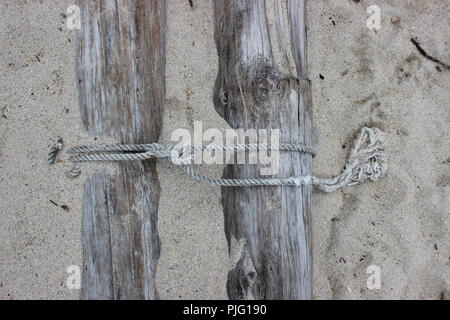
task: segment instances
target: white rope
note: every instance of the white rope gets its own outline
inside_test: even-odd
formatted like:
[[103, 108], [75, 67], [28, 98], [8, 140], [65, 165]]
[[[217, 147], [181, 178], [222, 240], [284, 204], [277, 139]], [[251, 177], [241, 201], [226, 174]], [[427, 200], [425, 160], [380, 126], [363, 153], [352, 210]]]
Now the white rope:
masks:
[[[387, 162], [384, 150], [384, 133], [376, 128], [370, 128], [364, 127], [358, 134], [351, 148], [347, 163], [340, 175], [330, 178], [322, 178], [309, 175], [304, 176], [281, 178], [255, 178], [251, 179], [245, 178], [239, 179], [211, 178], [198, 173], [184, 162], [180, 164], [174, 161], [174, 155], [183, 156], [188, 151], [191, 158], [193, 151], [218, 150], [243, 150], [247, 151], [268, 150], [274, 150], [309, 153], [315, 156], [314, 150], [309, 146], [301, 144], [289, 144], [285, 143], [277, 145], [263, 144], [237, 144], [220, 146], [216, 145], [200, 146], [187, 146], [181, 150], [181, 154], [174, 154], [175, 148], [171, 145], [162, 145], [157, 143], [149, 144], [120, 144], [100, 146], [96, 145], [76, 147], [69, 150], [70, 159], [74, 164], [73, 168], [66, 175], [73, 178], [81, 174], [79, 163], [86, 161], [129, 161], [144, 160], [152, 158], [159, 158], [170, 162], [182, 168], [189, 176], [200, 181], [213, 185], [230, 187], [235, 186], [241, 187], [260, 186], [291, 186], [314, 185], [317, 189], [327, 192], [332, 192], [344, 186], [359, 184], [366, 180], [376, 181], [384, 175], [387, 170]], [[52, 151], [50, 148], [49, 157]]]
[[62, 138], [57, 138], [59, 139], [55, 141], [49, 149], [47, 156], [47, 163], [50, 164], [54, 164], [54, 163], [56, 159], [57, 155], [62, 148], [63, 146], [63, 142]]

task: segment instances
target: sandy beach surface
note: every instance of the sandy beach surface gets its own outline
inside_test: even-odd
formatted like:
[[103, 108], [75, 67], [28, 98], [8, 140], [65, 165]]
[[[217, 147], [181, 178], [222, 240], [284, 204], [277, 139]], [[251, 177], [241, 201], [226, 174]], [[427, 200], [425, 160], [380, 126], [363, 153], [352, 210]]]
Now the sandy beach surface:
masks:
[[[377, 126], [385, 132], [390, 169], [387, 176], [379, 181], [345, 189], [331, 194], [313, 193], [314, 299], [448, 299], [450, 278], [449, 204], [450, 167], [449, 138], [450, 70], [424, 57], [410, 40], [416, 38], [427, 53], [450, 64], [450, 3], [446, 1], [421, 1], [417, 0], [331, 1], [308, 1], [308, 66], [313, 88], [314, 141], [318, 154], [314, 161], [314, 174], [321, 176], [337, 175], [342, 167], [354, 135], [364, 125]], [[75, 31], [67, 29], [66, 10], [75, 1], [25, 0], [0, 0], [0, 299], [78, 299], [80, 291], [67, 286], [70, 266], [82, 266], [81, 229], [82, 186], [85, 180], [103, 165], [86, 165], [80, 178], [69, 180], [64, 174], [70, 165], [66, 155], [61, 154], [60, 161], [51, 167], [46, 164], [46, 151], [56, 138], [63, 137], [66, 147], [95, 142], [81, 127], [75, 78]], [[159, 162], [158, 173], [162, 188], [159, 211], [159, 232], [161, 239], [161, 256], [158, 267], [157, 284], [161, 299], [226, 299], [226, 280], [228, 265], [228, 251], [224, 233], [220, 189], [190, 179], [172, 165]], [[169, 142], [171, 133], [178, 128], [193, 129], [193, 121], [202, 121], [205, 128], [227, 128], [225, 121], [215, 112], [212, 102], [213, 87], [217, 72], [217, 55], [213, 38], [212, 4], [210, 0], [192, 0], [193, 8], [184, 0], [168, 0], [167, 5], [167, 42], [166, 99], [162, 142]], [[381, 29], [367, 28], [367, 7], [373, 3], [380, 8]], [[367, 288], [367, 280], [374, 265], [380, 271], [380, 289]], [[204, 167], [201, 172], [220, 177], [222, 167]]]

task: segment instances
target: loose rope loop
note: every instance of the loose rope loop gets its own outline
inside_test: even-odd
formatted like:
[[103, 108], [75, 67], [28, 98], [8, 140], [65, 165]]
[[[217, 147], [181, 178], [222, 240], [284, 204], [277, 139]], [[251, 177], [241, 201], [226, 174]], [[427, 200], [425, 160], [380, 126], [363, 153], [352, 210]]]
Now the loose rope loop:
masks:
[[[231, 187], [236, 186], [240, 187], [261, 186], [293, 186], [312, 185], [323, 192], [332, 192], [342, 187], [359, 184], [367, 180], [375, 181], [382, 177], [387, 171], [387, 160], [384, 150], [384, 135], [382, 131], [376, 128], [370, 128], [364, 127], [358, 134], [352, 145], [346, 166], [338, 176], [330, 178], [322, 178], [310, 175], [284, 178], [273, 178], [235, 179], [213, 178], [202, 175], [187, 165], [187, 161], [174, 161], [187, 153], [191, 156], [185, 160], [192, 160], [192, 151], [232, 150], [240, 151], [275, 150], [294, 152], [301, 152], [316, 155], [313, 149], [309, 146], [301, 144], [290, 144], [286, 143], [274, 145], [268, 144], [244, 144], [196, 146], [185, 146], [180, 152], [171, 145], [162, 145], [157, 143], [149, 144], [125, 144], [80, 146], [68, 150], [73, 166], [71, 170], [67, 172], [67, 177], [74, 178], [80, 175], [80, 162], [91, 161], [140, 161], [152, 158], [164, 159], [180, 167], [192, 178], [213, 185]], [[49, 150], [48, 159], [55, 153], [55, 143]]]

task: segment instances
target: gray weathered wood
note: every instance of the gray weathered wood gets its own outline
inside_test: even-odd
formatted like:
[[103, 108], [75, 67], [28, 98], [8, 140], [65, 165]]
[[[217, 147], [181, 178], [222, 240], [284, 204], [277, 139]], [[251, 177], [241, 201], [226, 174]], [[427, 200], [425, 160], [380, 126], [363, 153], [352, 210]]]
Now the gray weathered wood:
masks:
[[[80, 108], [84, 126], [91, 134], [100, 135], [104, 134], [114, 137], [121, 143], [150, 143], [158, 140], [161, 131], [165, 86], [165, 2], [154, 0], [88, 0], [80, 2], [82, 25], [78, 35], [77, 54], [76, 58]], [[116, 165], [116, 173], [111, 175], [103, 171], [95, 174], [85, 183], [82, 232], [84, 267], [82, 279], [82, 299], [155, 299], [157, 295], [155, 284], [155, 273], [160, 249], [157, 231], [157, 214], [160, 188], [156, 173], [154, 160], [140, 162], [120, 163]]]
[[[214, 0], [215, 37], [219, 58], [219, 69], [215, 90], [215, 107], [232, 128], [281, 129], [281, 142], [311, 144], [311, 110], [310, 87], [306, 77], [306, 55], [305, 0], [270, 1], [258, 0]], [[230, 299], [310, 299], [312, 294], [311, 203], [311, 187], [223, 187], [222, 192], [226, 234], [233, 263], [228, 274], [227, 290]], [[310, 174], [312, 157], [308, 154], [281, 153], [279, 172], [275, 176], [284, 177]], [[260, 177], [259, 165], [228, 165], [224, 171], [224, 178]], [[272, 10], [276, 23], [268, 23], [268, 9]]]

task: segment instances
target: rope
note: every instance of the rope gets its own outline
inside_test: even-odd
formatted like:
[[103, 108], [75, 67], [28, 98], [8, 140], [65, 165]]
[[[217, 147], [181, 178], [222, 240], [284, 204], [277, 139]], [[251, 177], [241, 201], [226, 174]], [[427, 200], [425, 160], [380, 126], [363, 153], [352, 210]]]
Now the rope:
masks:
[[[375, 181], [382, 177], [387, 171], [387, 160], [384, 151], [384, 133], [376, 128], [370, 128], [364, 127], [355, 138], [349, 154], [347, 163], [340, 175], [330, 178], [322, 178], [310, 175], [284, 178], [271, 178], [235, 179], [213, 178], [202, 175], [185, 164], [192, 159], [192, 151], [232, 150], [239, 151], [275, 150], [308, 153], [315, 156], [316, 152], [308, 145], [283, 143], [279, 144], [245, 144], [194, 146], [188, 145], [178, 151], [171, 145], [162, 145], [157, 143], [149, 144], [132, 144], [96, 145], [76, 147], [69, 150], [70, 158], [74, 165], [72, 169], [66, 173], [69, 178], [76, 178], [81, 172], [79, 163], [87, 161], [140, 161], [152, 158], [164, 159], [180, 167], [192, 178], [212, 185], [229, 187], [272, 186], [294, 186], [311, 185], [325, 192], [332, 192], [342, 187], [359, 184], [367, 180]], [[184, 158], [182, 162], [173, 160], [186, 155], [189, 151], [189, 158]], [[49, 158], [53, 151], [53, 145], [49, 152]]]
[[50, 148], [48, 152], [47, 161], [48, 164], [54, 164], [54, 163], [56, 159], [57, 155], [62, 148], [63, 146], [63, 142], [62, 138], [57, 138], [59, 139], [55, 141]]

